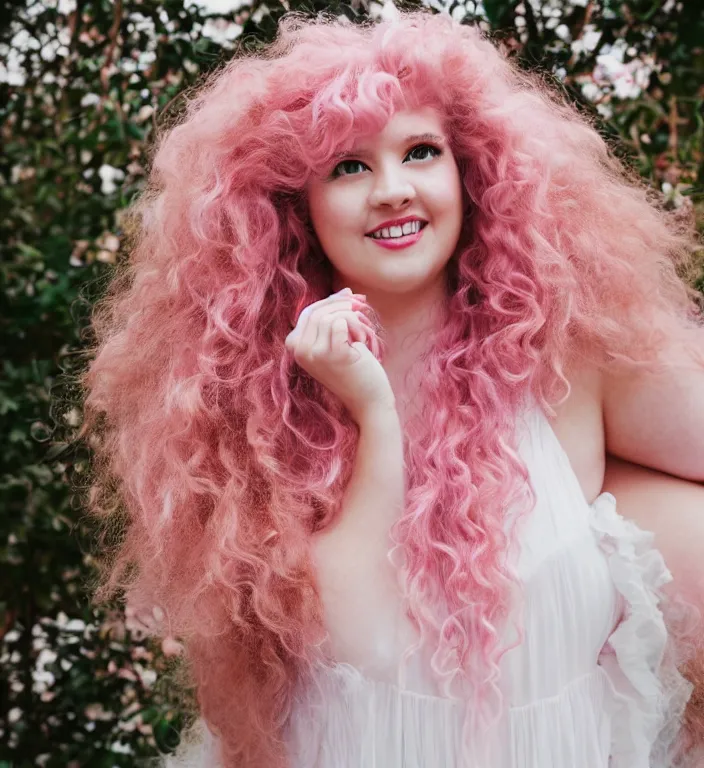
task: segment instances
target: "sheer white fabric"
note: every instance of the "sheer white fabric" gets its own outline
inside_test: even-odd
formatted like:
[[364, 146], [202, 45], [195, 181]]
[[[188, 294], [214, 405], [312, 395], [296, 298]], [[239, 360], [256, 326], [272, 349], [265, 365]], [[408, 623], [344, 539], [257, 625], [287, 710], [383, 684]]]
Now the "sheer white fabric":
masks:
[[[523, 616], [524, 642], [504, 655], [501, 665], [503, 693], [508, 703], [507, 713], [488, 747], [491, 763], [477, 761], [461, 738], [464, 711], [459, 703], [440, 695], [426, 662], [419, 656], [401, 678], [398, 663], [411, 635], [399, 599], [369, 600], [374, 609], [364, 622], [380, 635], [358, 648], [344, 640], [358, 635], [343, 621], [328, 627], [334, 648], [345, 649], [335, 655], [335, 662], [318, 668], [316, 684], [300, 691], [288, 735], [292, 768], [609, 768], [671, 768], [670, 748], [692, 688], [664, 655], [668, 635], [659, 606], [661, 586], [672, 579], [661, 556], [652, 546], [652, 536], [617, 514], [615, 497], [605, 492], [589, 506], [568, 459], [542, 411], [534, 409], [519, 426], [519, 452], [526, 463], [537, 498], [535, 509], [522, 521], [515, 563], [524, 588]], [[187, 759], [167, 761], [168, 768], [216, 768], [217, 762], [196, 747]], [[367, 567], [362, 556], [358, 567]]]

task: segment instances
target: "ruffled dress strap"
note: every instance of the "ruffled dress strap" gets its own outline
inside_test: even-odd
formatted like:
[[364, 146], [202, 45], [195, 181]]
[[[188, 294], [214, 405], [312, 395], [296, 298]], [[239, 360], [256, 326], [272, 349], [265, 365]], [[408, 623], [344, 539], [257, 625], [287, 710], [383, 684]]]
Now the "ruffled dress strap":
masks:
[[682, 723], [682, 717], [693, 687], [677, 670], [677, 658], [661, 607], [667, 599], [661, 590], [673, 578], [661, 554], [654, 546], [654, 534], [640, 529], [634, 522], [625, 519], [617, 512], [615, 496], [603, 492], [591, 505], [591, 523], [601, 549], [605, 553], [612, 578], [623, 608], [621, 620], [611, 634], [599, 657], [599, 664], [607, 674], [612, 694], [612, 741], [611, 768], [670, 768], [673, 764], [676, 742]]

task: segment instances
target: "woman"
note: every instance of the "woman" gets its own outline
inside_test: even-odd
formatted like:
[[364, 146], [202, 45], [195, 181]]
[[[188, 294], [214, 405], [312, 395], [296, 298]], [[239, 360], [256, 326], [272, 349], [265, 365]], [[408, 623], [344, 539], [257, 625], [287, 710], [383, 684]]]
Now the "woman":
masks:
[[650, 538], [616, 512], [614, 495], [602, 492], [606, 453], [696, 482], [704, 481], [704, 374], [700, 325], [692, 295], [674, 271], [695, 243], [674, 231], [583, 118], [503, 58], [476, 30], [424, 11], [367, 27], [287, 17], [267, 54], [233, 61], [209, 83], [158, 147], [149, 191], [137, 205], [142, 225], [129, 265], [95, 315], [96, 356], [85, 378], [87, 422], [103, 462], [93, 499], [97, 513], [123, 504], [126, 530], [101, 594], [125, 586], [134, 610], [156, 603], [164, 616], [164, 633], [183, 642], [207, 730], [191, 759], [195, 765], [418, 768], [425, 766], [628, 768], [674, 765], [683, 744], [679, 731], [691, 687], [679, 673], [693, 628], [660, 592], [670, 575]]

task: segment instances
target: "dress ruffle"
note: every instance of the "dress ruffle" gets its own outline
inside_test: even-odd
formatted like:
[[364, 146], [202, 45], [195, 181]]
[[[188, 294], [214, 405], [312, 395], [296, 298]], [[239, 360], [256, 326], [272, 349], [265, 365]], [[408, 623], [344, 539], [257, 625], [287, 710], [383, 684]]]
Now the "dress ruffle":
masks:
[[604, 492], [592, 504], [591, 523], [601, 549], [605, 553], [613, 581], [622, 601], [623, 617], [609, 638], [598, 661], [607, 674], [612, 691], [613, 712], [611, 768], [669, 768], [675, 765], [674, 758], [675, 743], [681, 727], [683, 714], [693, 686], [678, 672], [673, 645], [660, 605], [666, 598], [660, 589], [673, 579], [661, 554], [654, 546], [654, 534], [641, 529], [634, 523], [617, 514], [615, 496]]

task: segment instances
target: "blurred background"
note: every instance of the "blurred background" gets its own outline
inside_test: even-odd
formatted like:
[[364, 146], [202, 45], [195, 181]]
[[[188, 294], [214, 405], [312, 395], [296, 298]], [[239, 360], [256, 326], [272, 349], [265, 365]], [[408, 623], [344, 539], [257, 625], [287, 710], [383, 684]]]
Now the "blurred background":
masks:
[[[273, 38], [278, 18], [289, 9], [312, 13], [323, 10], [355, 20], [387, 14], [390, 6], [357, 0], [346, 3], [285, 0], [249, 3], [230, 0], [5, 0], [0, 9], [0, 303], [1, 307], [0, 458], [0, 768], [33, 766], [92, 767], [134, 766], [175, 747], [186, 719], [184, 702], [177, 700], [173, 678], [178, 672], [178, 656], [150, 640], [119, 604], [96, 610], [90, 603], [95, 545], [81, 503], [88, 475], [88, 448], [72, 439], [81, 418], [79, 395], [72, 378], [84, 365], [90, 307], [104, 289], [112, 267], [124, 256], [125, 208], [143, 187], [154, 138], [179, 116], [185, 93], [239, 49], [253, 50]], [[523, 67], [542, 70], [582, 110], [592, 115], [621, 158], [644, 176], [682, 226], [704, 228], [702, 151], [704, 147], [704, 16], [696, 0], [593, 1], [424, 2], [426, 6], [487, 30]], [[704, 254], [685, 277], [704, 291]]]

